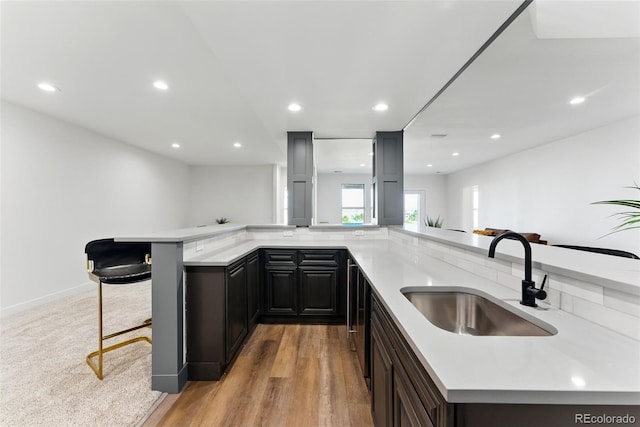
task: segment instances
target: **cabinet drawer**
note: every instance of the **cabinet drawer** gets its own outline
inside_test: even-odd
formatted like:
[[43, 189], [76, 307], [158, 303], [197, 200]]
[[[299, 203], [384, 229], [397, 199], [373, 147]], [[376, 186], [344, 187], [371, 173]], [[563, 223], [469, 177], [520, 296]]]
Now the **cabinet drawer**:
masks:
[[339, 266], [340, 254], [338, 250], [299, 250], [299, 266], [320, 266], [335, 267]]
[[264, 251], [264, 259], [266, 266], [289, 266], [293, 268], [297, 267], [296, 256], [296, 250], [276, 250], [270, 249]]

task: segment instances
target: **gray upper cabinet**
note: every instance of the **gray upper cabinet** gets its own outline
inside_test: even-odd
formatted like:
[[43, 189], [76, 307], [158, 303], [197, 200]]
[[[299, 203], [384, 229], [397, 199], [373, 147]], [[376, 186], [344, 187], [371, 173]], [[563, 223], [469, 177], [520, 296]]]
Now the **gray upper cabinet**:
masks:
[[403, 205], [404, 201], [403, 166], [403, 131], [377, 132], [373, 144], [374, 161], [373, 168], [374, 212], [374, 217], [379, 225], [402, 225], [404, 221]]
[[312, 219], [312, 188], [313, 166], [313, 139], [312, 132], [288, 132], [287, 167], [288, 213], [288, 224], [299, 226], [310, 226]]

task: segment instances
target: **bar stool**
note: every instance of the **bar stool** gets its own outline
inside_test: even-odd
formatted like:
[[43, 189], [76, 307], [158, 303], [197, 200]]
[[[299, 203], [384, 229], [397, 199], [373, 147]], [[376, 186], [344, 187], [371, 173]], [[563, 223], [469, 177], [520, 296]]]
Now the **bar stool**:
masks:
[[[103, 380], [103, 354], [136, 342], [145, 341], [151, 344], [153, 340], [146, 336], [135, 337], [107, 347], [103, 346], [104, 341], [146, 327], [151, 327], [152, 323], [151, 318], [145, 320], [142, 324], [103, 336], [102, 285], [122, 285], [135, 283], [151, 279], [151, 243], [125, 242], [115, 242], [113, 238], [90, 241], [85, 247], [85, 252], [87, 256], [87, 269], [90, 279], [98, 284], [98, 317], [99, 335], [98, 350], [87, 355], [86, 361], [99, 379]], [[92, 359], [98, 357], [97, 366]]]

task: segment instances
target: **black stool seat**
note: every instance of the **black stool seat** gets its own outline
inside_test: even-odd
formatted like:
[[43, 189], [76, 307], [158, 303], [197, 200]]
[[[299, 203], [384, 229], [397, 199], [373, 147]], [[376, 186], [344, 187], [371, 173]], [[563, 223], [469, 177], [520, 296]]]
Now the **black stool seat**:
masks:
[[94, 269], [92, 273], [97, 276], [102, 283], [107, 284], [127, 284], [147, 280], [151, 278], [151, 264], [139, 263], [137, 264], [123, 265]]

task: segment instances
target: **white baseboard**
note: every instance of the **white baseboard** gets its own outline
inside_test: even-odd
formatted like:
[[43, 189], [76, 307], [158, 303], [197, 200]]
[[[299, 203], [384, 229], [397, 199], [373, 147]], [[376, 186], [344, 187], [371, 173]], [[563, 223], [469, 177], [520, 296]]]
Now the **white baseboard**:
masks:
[[92, 282], [88, 282], [81, 285], [61, 291], [50, 294], [27, 301], [0, 309], [0, 318], [15, 314], [35, 307], [67, 297], [92, 290], [95, 290], [96, 284]]

